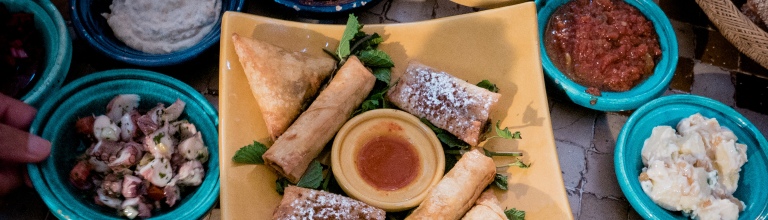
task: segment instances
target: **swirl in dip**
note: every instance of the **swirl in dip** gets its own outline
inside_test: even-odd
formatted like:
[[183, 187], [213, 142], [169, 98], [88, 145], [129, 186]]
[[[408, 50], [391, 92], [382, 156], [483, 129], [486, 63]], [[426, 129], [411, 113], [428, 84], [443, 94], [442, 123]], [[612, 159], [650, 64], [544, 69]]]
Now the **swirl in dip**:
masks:
[[220, 16], [222, 0], [115, 0], [110, 4], [111, 14], [106, 13], [102, 14], [106, 19], [115, 36], [131, 48], [152, 54], [165, 54], [188, 48], [198, 43], [204, 36], [208, 34], [217, 23]]
[[637, 9], [621, 0], [573, 0], [559, 7], [549, 19], [544, 38], [544, 42], [547, 54], [557, 68], [574, 81], [588, 88], [588, 92], [594, 95], [599, 95], [599, 91], [626, 91], [632, 88], [653, 73], [656, 61], [661, 55], [658, 37], [651, 22]]

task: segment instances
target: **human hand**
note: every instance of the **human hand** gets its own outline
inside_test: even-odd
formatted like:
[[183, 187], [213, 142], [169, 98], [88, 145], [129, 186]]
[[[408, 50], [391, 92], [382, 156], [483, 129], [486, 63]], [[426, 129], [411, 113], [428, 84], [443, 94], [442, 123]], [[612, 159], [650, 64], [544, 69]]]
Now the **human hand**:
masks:
[[13, 98], [0, 94], [0, 196], [6, 195], [15, 189], [21, 186], [24, 181], [30, 188], [31, 185], [26, 168], [26, 163], [33, 163], [42, 161], [50, 154], [51, 146], [50, 142], [27, 132], [37, 112], [35, 108]]

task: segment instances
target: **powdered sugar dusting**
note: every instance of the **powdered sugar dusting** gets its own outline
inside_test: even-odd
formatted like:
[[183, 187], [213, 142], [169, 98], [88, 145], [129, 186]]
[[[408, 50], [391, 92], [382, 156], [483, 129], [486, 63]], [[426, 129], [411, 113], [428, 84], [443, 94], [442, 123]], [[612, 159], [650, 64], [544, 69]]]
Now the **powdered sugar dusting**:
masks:
[[490, 110], [499, 99], [500, 95], [468, 83], [449, 74], [421, 64], [412, 62], [404, 75], [390, 93], [388, 97], [395, 105], [419, 117], [426, 118], [436, 126], [446, 130], [472, 145], [476, 145], [480, 130], [488, 119]]
[[[281, 213], [275, 216], [276, 219], [384, 219], [385, 213], [383, 210], [376, 208], [359, 201], [339, 195], [322, 191], [308, 189], [304, 189], [297, 187], [290, 187], [285, 190], [286, 198], [295, 198], [287, 204], [288, 208], [292, 213]], [[284, 201], [281, 206], [286, 205]], [[285, 210], [279, 207], [278, 210]]]

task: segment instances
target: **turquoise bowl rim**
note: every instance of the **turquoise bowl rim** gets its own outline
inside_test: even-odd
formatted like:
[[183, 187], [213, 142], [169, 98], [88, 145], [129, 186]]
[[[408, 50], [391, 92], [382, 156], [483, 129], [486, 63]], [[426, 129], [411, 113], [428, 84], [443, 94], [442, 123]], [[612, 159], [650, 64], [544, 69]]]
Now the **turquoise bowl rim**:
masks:
[[[737, 133], [738, 143], [752, 142], [758, 144], [747, 147], [748, 162], [742, 168], [738, 189], [734, 195], [746, 194], [752, 197], [746, 198], [739, 198], [740, 200], [751, 199], [753, 202], [746, 202], [746, 209], [740, 213], [740, 219], [768, 219], [768, 194], [748, 190], [759, 189], [765, 190], [765, 186], [759, 183], [768, 184], [768, 175], [764, 171], [768, 169], [768, 163], [766, 157], [768, 153], [768, 141], [752, 123], [742, 115], [732, 108], [718, 101], [705, 97], [694, 95], [671, 95], [656, 99], [640, 107], [630, 116], [620, 132], [615, 146], [614, 159], [615, 171], [621, 190], [633, 208], [645, 219], [666, 219], [670, 218], [689, 219], [676, 212], [668, 211], [655, 204], [642, 189], [637, 178], [643, 163], [639, 161], [640, 167], [631, 167], [633, 163], [641, 160], [638, 152], [629, 152], [641, 150], [642, 146], [628, 146], [633, 138], [644, 140], [648, 137], [636, 137], [639, 129], [646, 129], [649, 135], [652, 128], [639, 128], [649, 115], [671, 115], [674, 111], [707, 112], [712, 115], [702, 114], [706, 117], [717, 118], [721, 125], [730, 124], [735, 125], [727, 127]], [[681, 118], [674, 118], [670, 117], [673, 128]], [[758, 166], [756, 171], [747, 171], [748, 166]], [[651, 124], [664, 125], [670, 125], [660, 121], [655, 121]], [[747, 181], [746, 178], [758, 178], [755, 176], [762, 176], [756, 181]], [[630, 160], [628, 155], [639, 155]], [[745, 172], [753, 173], [759, 175], [745, 175]], [[740, 137], [738, 133], [744, 133]]]
[[37, 27], [40, 31], [45, 32], [43, 37], [46, 45], [46, 57], [45, 68], [42, 74], [38, 74], [39, 79], [26, 94], [21, 97], [22, 101], [35, 107], [39, 107], [44, 99], [56, 90], [60, 88], [67, 74], [71, 60], [72, 49], [68, 29], [61, 15], [56, 7], [48, 0], [39, 0], [35, 1], [29, 0], [0, 0], [0, 2], [15, 4], [24, 4], [29, 11], [36, 15], [36, 19], [43, 19], [35, 24], [43, 23], [43, 27]]
[[[214, 107], [198, 92], [188, 85], [171, 77], [155, 72], [133, 69], [119, 69], [94, 73], [69, 83], [42, 105], [30, 128], [30, 132], [50, 140], [58, 134], [53, 131], [47, 131], [47, 124], [58, 119], [53, 117], [58, 111], [65, 108], [63, 104], [70, 102], [77, 102], [77, 97], [89, 96], [87, 92], [93, 92], [91, 88], [102, 88], [122, 83], [141, 83], [159, 87], [164, 91], [178, 92], [179, 98], [186, 99], [188, 107], [193, 106], [199, 110], [204, 115], [195, 115], [204, 124], [196, 124], [201, 130], [212, 131], [204, 133], [204, 140], [211, 153], [208, 163], [206, 177], [202, 183], [189, 198], [182, 198], [181, 204], [149, 219], [187, 219], [200, 218], [211, 208], [218, 199], [220, 186], [219, 180], [218, 145], [218, 115]], [[62, 219], [87, 219], [91, 218], [108, 219], [121, 219], [116, 215], [106, 215], [88, 208], [89, 204], [85, 204], [67, 198], [76, 198], [70, 191], [66, 190], [68, 182], [56, 182], [57, 178], [46, 178], [46, 176], [57, 175], [54, 170], [56, 165], [53, 159], [49, 158], [39, 163], [27, 164], [28, 172], [33, 185], [53, 214]], [[57, 147], [54, 140], [52, 148]], [[143, 94], [139, 90], [138, 94]]]
[[[630, 90], [623, 92], [602, 92], [602, 96], [598, 97], [585, 92], [587, 88], [573, 81], [555, 67], [547, 55], [544, 43], [544, 34], [549, 17], [558, 7], [569, 0], [536, 0], [538, 15], [540, 51], [543, 68], [547, 77], [575, 103], [588, 108], [601, 111], [622, 111], [635, 109], [651, 100], [660, 96], [666, 91], [675, 71], [678, 60], [678, 44], [675, 32], [669, 20], [662, 10], [651, 0], [624, 0], [629, 4], [639, 9], [653, 24], [659, 38], [662, 55], [654, 70], [654, 74]], [[591, 104], [592, 100], [596, 100], [596, 104]]]

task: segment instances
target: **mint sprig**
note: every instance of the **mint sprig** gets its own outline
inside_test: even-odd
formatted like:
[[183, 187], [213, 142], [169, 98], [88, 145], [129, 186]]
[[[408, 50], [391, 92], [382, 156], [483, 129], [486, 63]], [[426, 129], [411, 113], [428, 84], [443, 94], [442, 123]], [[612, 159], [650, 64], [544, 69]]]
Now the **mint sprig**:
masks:
[[524, 220], [525, 218], [525, 211], [520, 210], [513, 208], [508, 208], [510, 209], [506, 209], [504, 212], [506, 216], [509, 220]]
[[483, 80], [476, 85], [479, 87], [484, 88], [492, 92], [497, 93], [499, 92], [499, 88], [496, 85], [492, 83], [488, 80]]
[[254, 141], [254, 143], [243, 147], [238, 150], [233, 157], [233, 161], [237, 163], [254, 164], [264, 164], [264, 160], [262, 159], [262, 155], [267, 151], [267, 147], [261, 143]]

